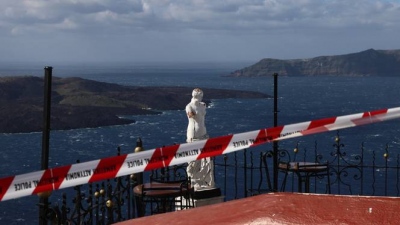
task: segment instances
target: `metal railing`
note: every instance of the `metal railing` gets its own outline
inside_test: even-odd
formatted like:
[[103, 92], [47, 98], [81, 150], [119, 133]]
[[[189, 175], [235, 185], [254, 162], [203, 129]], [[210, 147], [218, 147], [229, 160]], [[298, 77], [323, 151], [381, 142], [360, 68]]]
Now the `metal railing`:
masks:
[[[76, 186], [74, 188], [64, 189], [69, 192], [62, 192], [61, 201], [46, 209], [46, 218], [44, 218], [52, 223], [50, 224], [109, 224], [134, 218], [136, 217], [136, 202], [133, 193], [133, 187], [138, 184], [137, 178], [133, 173], [132, 175], [120, 177], [114, 179], [110, 179], [99, 182]], [[120, 149], [118, 146], [118, 154], [120, 153]]]
[[[328, 189], [331, 194], [352, 195], [387, 196], [400, 196], [400, 155], [398, 150], [386, 145], [385, 149], [380, 149], [367, 152], [362, 142], [357, 153], [347, 154], [345, 145], [338, 134], [336, 137], [331, 150], [322, 154], [316, 141], [314, 144], [314, 149], [310, 150], [306, 148], [300, 149], [298, 145], [294, 146], [292, 152], [283, 148], [279, 148], [278, 153], [278, 162], [307, 162], [328, 165], [329, 176], [314, 176], [310, 177], [310, 192], [315, 193], [328, 193]], [[226, 155], [217, 157], [216, 170], [216, 174], [222, 178], [217, 179], [223, 190], [227, 200], [245, 197], [251, 195], [273, 191], [273, 177], [277, 176], [277, 181], [278, 191], [283, 191], [298, 192], [298, 184], [299, 178], [295, 172], [282, 170], [280, 167], [274, 175], [273, 160], [273, 150], [259, 151], [257, 154], [249, 150], [244, 150], [243, 153], [233, 153]], [[285, 181], [284, 177], [284, 173], [288, 173]], [[285, 183], [286, 189], [282, 189]]]
[[[386, 148], [366, 153], [364, 144], [360, 145], [359, 153], [347, 154], [346, 147], [337, 133], [331, 150], [322, 154], [316, 141], [312, 150], [306, 148], [300, 149], [298, 143], [290, 151], [279, 147], [277, 158], [279, 162], [310, 162], [320, 164], [327, 164], [329, 168], [328, 174], [311, 176], [308, 183], [310, 193], [328, 193], [328, 189], [331, 194], [360, 195], [399, 196], [400, 176], [400, 155], [397, 150], [386, 145]], [[141, 182], [146, 182], [151, 178], [153, 171], [142, 174], [143, 178], [138, 179], [138, 174], [75, 187], [67, 193], [63, 193], [61, 202], [47, 208], [47, 219], [57, 224], [109, 224], [138, 217], [137, 200], [133, 193], [133, 187]], [[290, 169], [286, 171], [281, 168], [273, 169], [273, 150], [252, 151], [247, 149], [242, 151], [215, 157], [215, 174], [217, 186], [221, 189], [226, 201], [252, 196], [273, 191], [275, 175], [280, 190], [285, 187], [284, 191], [297, 192], [299, 179], [304, 179]]]

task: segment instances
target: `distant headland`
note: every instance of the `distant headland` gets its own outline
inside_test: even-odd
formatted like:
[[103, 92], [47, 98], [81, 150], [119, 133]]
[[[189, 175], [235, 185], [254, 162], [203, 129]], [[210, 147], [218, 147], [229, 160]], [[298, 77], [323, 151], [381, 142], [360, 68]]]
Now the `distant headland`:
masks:
[[237, 77], [247, 77], [270, 76], [275, 73], [285, 76], [368, 76], [400, 76], [400, 50], [378, 50], [370, 49], [361, 52], [342, 55], [330, 56], [322, 56], [306, 59], [302, 59], [284, 60], [267, 58], [260, 61], [255, 64], [245, 68], [237, 70], [226, 76]]
[[[163, 110], [174, 110], [183, 109], [190, 100], [193, 87], [144, 87], [126, 86], [84, 79], [76, 77], [70, 78], [63, 78], [53, 77], [51, 103], [51, 130], [63, 130], [127, 124], [135, 122], [135, 121], [119, 117], [125, 115], [159, 114]], [[22, 133], [42, 131], [43, 121], [44, 82], [43, 78], [32, 76], [11, 76], [7, 77], [0, 77], [0, 118], [0, 133]], [[205, 101], [209, 102], [213, 99], [236, 98], [270, 98], [270, 96], [259, 92], [236, 90], [214, 89], [200, 87], [205, 93]]]

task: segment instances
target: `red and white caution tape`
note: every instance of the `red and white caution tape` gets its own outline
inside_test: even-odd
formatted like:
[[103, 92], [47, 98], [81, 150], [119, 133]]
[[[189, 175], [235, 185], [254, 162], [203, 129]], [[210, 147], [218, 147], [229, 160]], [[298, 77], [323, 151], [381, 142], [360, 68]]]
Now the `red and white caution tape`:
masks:
[[312, 134], [357, 126], [400, 118], [400, 107], [335, 117], [322, 119], [288, 125], [269, 128], [253, 131], [217, 137], [199, 141], [158, 148], [141, 152], [112, 157], [76, 164], [53, 168], [45, 170], [19, 175], [2, 178], [0, 180], [0, 201], [12, 199], [48, 191], [56, 190], [106, 179], [110, 179], [131, 174], [184, 163], [208, 157], [216, 156], [240, 150], [265, 143]]

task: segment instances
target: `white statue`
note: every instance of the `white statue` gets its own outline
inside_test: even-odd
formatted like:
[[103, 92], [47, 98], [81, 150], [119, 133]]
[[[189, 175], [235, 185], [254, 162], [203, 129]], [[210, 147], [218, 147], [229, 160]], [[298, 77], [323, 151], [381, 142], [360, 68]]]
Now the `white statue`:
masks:
[[187, 138], [187, 142], [190, 142], [198, 140], [206, 139], [208, 138], [206, 129], [205, 125], [206, 105], [202, 100], [203, 94], [202, 90], [198, 88], [197, 88], [193, 90], [191, 102], [186, 106], [186, 111], [188, 119]]
[[[191, 142], [206, 139], [208, 138], [208, 136], [205, 125], [206, 105], [203, 101], [202, 103], [203, 94], [202, 89], [197, 88], [192, 91], [192, 98], [189, 104], [188, 103], [185, 110], [188, 118], [187, 138], [187, 142]], [[188, 164], [187, 171], [188, 176], [191, 178], [191, 183], [195, 191], [213, 188], [215, 187], [214, 176], [214, 167], [213, 160], [209, 157], [199, 160], [193, 161]]]

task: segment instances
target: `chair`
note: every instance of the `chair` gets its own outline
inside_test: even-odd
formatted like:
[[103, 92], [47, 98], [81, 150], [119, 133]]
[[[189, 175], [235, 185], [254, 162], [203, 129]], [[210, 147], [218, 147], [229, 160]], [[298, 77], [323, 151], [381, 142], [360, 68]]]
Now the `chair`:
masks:
[[191, 197], [192, 189], [190, 186], [190, 181], [186, 175], [185, 165], [180, 165], [178, 166], [168, 167], [152, 171], [152, 172], [149, 178], [150, 182], [138, 185], [134, 189], [134, 194], [140, 197], [140, 201], [142, 216], [145, 214], [146, 209], [150, 209], [150, 215], [155, 214], [190, 208], [194, 205]]
[[289, 172], [296, 174], [298, 179], [298, 192], [302, 192], [303, 183], [304, 183], [305, 191], [308, 194], [310, 190], [310, 177], [320, 177], [327, 176], [328, 183], [327, 187], [327, 191], [329, 194], [331, 193], [330, 184], [329, 163], [324, 164], [311, 162], [279, 162], [278, 166], [278, 170], [285, 173], [284, 179], [281, 187], [281, 191], [285, 191], [286, 184], [286, 180]]
[[[273, 191], [272, 184], [270, 176], [270, 174], [268, 166], [267, 158], [272, 156], [270, 152], [265, 152], [267, 153], [261, 153], [260, 156], [259, 168], [260, 178], [258, 185], [259, 186], [255, 189], [248, 189], [247, 192], [252, 196], [261, 194], [266, 193], [272, 192]], [[262, 188], [264, 177], [263, 175], [265, 172], [265, 176], [266, 188]], [[263, 171], [264, 169], [264, 173]]]

